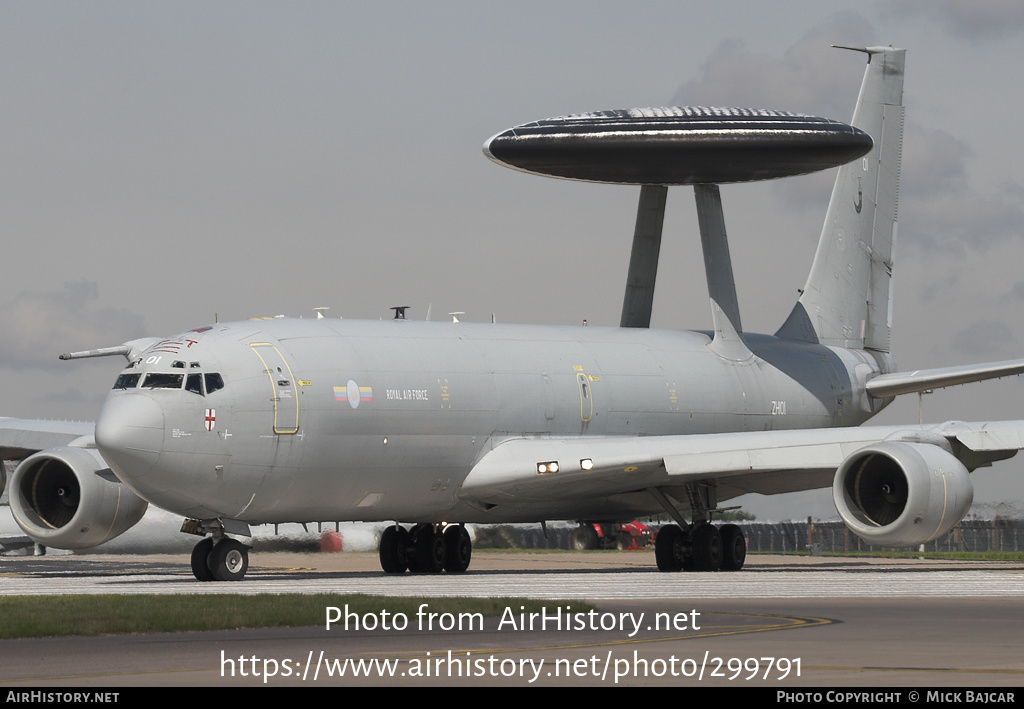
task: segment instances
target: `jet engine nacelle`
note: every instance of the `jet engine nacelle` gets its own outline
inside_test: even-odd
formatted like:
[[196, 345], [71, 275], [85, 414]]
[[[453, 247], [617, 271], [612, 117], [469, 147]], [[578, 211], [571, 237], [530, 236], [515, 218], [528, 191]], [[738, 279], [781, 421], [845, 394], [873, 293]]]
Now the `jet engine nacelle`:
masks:
[[42, 451], [26, 458], [17, 466], [10, 479], [9, 492], [10, 504], [15, 520], [28, 536], [44, 545], [65, 549], [82, 549], [92, 547], [116, 537], [137, 523], [145, 514], [148, 504], [123, 484], [99, 477], [96, 472], [109, 469], [99, 452], [90, 448], [61, 447]]
[[973, 488], [966, 467], [948, 451], [934, 444], [896, 441], [883, 441], [857, 451], [846, 459], [837, 471], [833, 486], [833, 498], [838, 511], [846, 525], [861, 538], [873, 545], [884, 546], [914, 546], [931, 540], [945, 533], [965, 516], [973, 500]]

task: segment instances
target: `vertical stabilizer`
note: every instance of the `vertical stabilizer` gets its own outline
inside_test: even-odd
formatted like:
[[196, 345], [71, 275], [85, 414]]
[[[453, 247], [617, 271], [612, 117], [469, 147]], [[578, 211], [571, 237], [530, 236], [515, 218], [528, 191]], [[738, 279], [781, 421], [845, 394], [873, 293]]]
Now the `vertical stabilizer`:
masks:
[[902, 101], [905, 50], [885, 47], [845, 48], [868, 53], [869, 60], [851, 124], [868, 133], [874, 141], [873, 149], [862, 158], [840, 168], [832, 194], [821, 236], [807, 283], [798, 302], [776, 335], [834, 346], [872, 349], [887, 352], [890, 347], [892, 268], [896, 236], [898, 191], [902, 146], [904, 112]]

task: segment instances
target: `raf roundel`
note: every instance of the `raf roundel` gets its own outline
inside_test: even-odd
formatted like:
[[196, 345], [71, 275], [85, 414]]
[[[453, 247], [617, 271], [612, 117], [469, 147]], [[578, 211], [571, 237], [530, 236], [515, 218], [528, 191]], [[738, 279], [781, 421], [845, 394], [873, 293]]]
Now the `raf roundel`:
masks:
[[485, 155], [495, 162], [521, 171], [560, 178], [604, 183], [685, 185], [745, 182], [805, 174], [841, 165], [868, 153], [873, 146], [872, 138], [864, 131], [836, 120], [776, 111], [736, 108], [671, 107], [602, 111], [546, 119], [513, 127], [490, 138], [483, 147]]
[[373, 398], [372, 387], [368, 386], [361, 387], [353, 380], [348, 380], [347, 385], [343, 387], [339, 386], [334, 386], [335, 401], [340, 402], [347, 401], [353, 409], [357, 409], [361, 402], [372, 402]]

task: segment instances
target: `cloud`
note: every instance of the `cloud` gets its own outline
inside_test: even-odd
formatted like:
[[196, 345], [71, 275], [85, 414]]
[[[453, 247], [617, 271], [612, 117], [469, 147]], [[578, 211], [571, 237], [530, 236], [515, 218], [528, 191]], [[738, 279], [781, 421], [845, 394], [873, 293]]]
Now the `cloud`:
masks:
[[[847, 53], [830, 48], [831, 43], [858, 46], [873, 45], [874, 28], [858, 14], [843, 14], [808, 32], [778, 58], [750, 51], [742, 41], [732, 39], [721, 42], [695, 78], [683, 84], [673, 98], [677, 105], [739, 106], [776, 109], [849, 120], [864, 64], [850, 59]], [[943, 131], [907, 124], [905, 136], [899, 214], [902, 229], [923, 245], [946, 252], [987, 246], [1022, 235], [1024, 190], [1012, 183], [998, 193], [980, 194], [972, 187], [968, 170], [972, 156], [968, 142]], [[935, 3], [944, 18], [964, 31], [992, 31], [1002, 21], [1013, 27], [1024, 20], [1024, 4], [983, 2], [975, 18], [975, 4]], [[786, 207], [798, 210], [820, 210], [834, 181], [834, 170], [794, 179], [775, 181], [770, 188]]]
[[[869, 45], [874, 32], [872, 25], [859, 15], [849, 13], [838, 16], [809, 32], [788, 49], [780, 60], [768, 55], [750, 52], [742, 41], [732, 39], [721, 42], [701, 69], [698, 77], [683, 84], [673, 97], [675, 105], [735, 106], [781, 110], [848, 120], [852, 114], [853, 100], [863, 69], [863, 62], [851, 61], [848, 53], [831, 48], [832, 43], [859, 46]], [[836, 90], [848, 81], [852, 87], [850, 91]]]
[[[781, 59], [765, 54], [751, 52], [741, 40], [731, 39], [721, 42], [701, 69], [697, 77], [681, 85], [673, 97], [674, 105], [733, 106], [779, 110], [827, 117], [846, 121], [850, 120], [866, 60], [853, 59], [850, 52], [835, 49], [830, 45], [873, 46], [874, 29], [869, 22], [857, 14], [847, 13], [835, 17], [806, 34], [787, 50]], [[772, 189], [787, 207], [821, 211], [835, 179], [835, 170], [830, 170], [798, 178], [773, 181]]]
[[908, 126], [904, 149], [899, 216], [901, 227], [913, 232], [915, 241], [936, 248], [957, 250], [976, 247], [987, 247], [1009, 238], [1020, 238], [1024, 224], [1019, 187], [1011, 184], [1001, 194], [981, 195], [973, 188], [968, 178], [968, 165], [971, 153], [967, 143], [943, 131], [926, 129], [919, 126]]
[[905, 200], [901, 205], [900, 212], [901, 229], [912, 231], [914, 240], [924, 246], [931, 246], [944, 250], [958, 251], [979, 248], [985, 249], [1006, 239], [1021, 239], [1024, 226], [1024, 213], [1019, 205], [1010, 203], [999, 196], [986, 197], [965, 189], [962, 193], [954, 191], [933, 193], [922, 198]]
[[923, 197], [933, 194], [945, 192], [962, 187], [966, 176], [966, 162], [971, 152], [966, 141], [959, 139], [944, 131], [926, 129], [919, 126], [909, 126], [904, 142], [903, 167], [901, 177], [901, 193], [905, 196]]
[[951, 336], [951, 350], [972, 356], [977, 356], [979, 352], [990, 354], [994, 356], [1010, 355], [1019, 352], [1018, 339], [1004, 322], [995, 320], [980, 320]]
[[111, 346], [139, 337], [144, 333], [143, 318], [125, 309], [97, 307], [99, 288], [95, 282], [81, 281], [66, 284], [61, 290], [47, 293], [23, 293], [0, 308], [0, 365], [15, 369], [55, 369], [61, 364], [56, 356], [64, 352]]
[[993, 38], [1009, 36], [1024, 29], [1024, 4], [1016, 0], [973, 0], [969, 3], [958, 0], [907, 0], [889, 7], [891, 11], [901, 18], [923, 18], [938, 22], [943, 25], [954, 34], [970, 41], [985, 41]]

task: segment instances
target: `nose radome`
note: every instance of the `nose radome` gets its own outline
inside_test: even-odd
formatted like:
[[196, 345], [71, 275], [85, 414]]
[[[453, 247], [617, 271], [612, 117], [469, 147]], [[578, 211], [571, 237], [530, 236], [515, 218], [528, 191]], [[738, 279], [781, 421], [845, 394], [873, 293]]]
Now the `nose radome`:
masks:
[[147, 394], [132, 392], [118, 393], [108, 396], [99, 413], [95, 428], [96, 445], [104, 459], [112, 468], [120, 480], [130, 484], [133, 479], [144, 475], [153, 469], [162, 450], [164, 435], [164, 418], [161, 406]]

